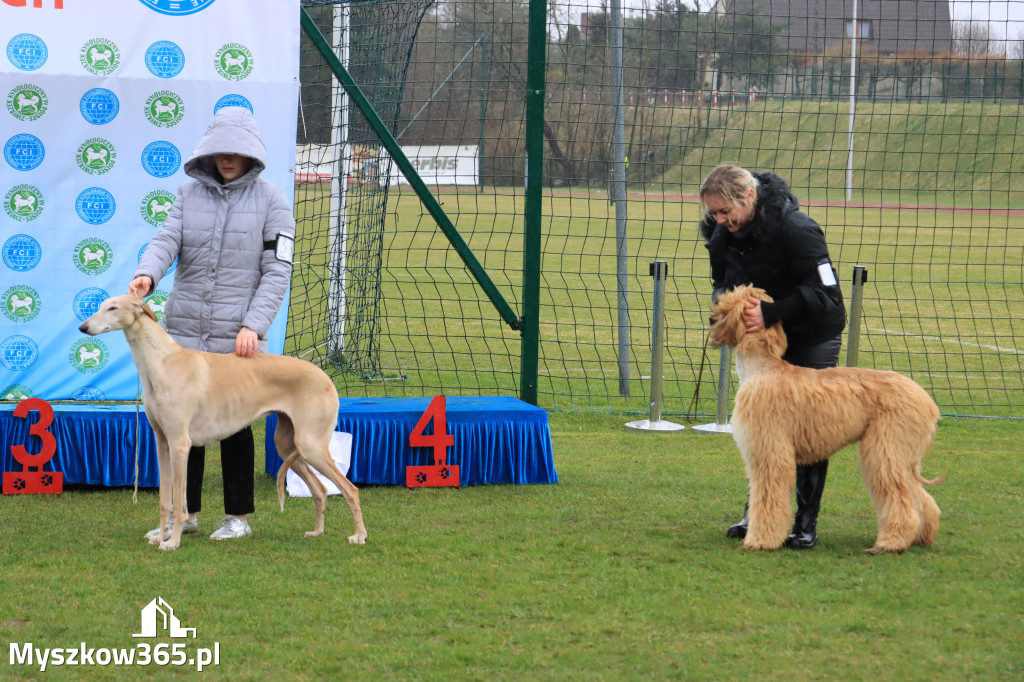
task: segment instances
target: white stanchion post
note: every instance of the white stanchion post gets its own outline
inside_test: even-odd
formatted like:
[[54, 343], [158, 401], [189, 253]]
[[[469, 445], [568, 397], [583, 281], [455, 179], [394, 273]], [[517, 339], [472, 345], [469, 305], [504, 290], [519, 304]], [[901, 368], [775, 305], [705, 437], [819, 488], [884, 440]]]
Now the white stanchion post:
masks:
[[867, 270], [864, 266], [856, 265], [853, 271], [853, 281], [851, 297], [850, 316], [847, 344], [847, 367], [858, 367], [858, 362], [863, 306], [863, 294], [865, 285], [867, 281]]
[[717, 396], [716, 423], [693, 426], [694, 431], [706, 433], [732, 433], [731, 426], [729, 422], [729, 407], [731, 388], [732, 354], [730, 347], [724, 345], [721, 349]]
[[654, 302], [652, 320], [652, 358], [650, 404], [650, 419], [627, 423], [626, 428], [631, 430], [668, 432], [681, 431], [686, 428], [682, 425], [662, 420], [663, 384], [665, 308], [664, 303], [665, 298], [664, 283], [667, 278], [668, 267], [666, 261], [654, 261], [650, 266], [650, 273], [654, 279]]

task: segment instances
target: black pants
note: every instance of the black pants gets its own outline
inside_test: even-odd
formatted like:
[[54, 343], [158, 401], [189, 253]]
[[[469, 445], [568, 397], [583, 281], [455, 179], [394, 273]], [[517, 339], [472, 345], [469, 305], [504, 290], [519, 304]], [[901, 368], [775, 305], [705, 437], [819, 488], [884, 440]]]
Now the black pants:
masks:
[[[797, 509], [793, 532], [800, 537], [811, 538], [810, 545], [812, 547], [829, 461], [826, 459], [812, 464], [796, 465], [796, 493]], [[790, 363], [798, 366], [815, 369], [835, 367], [838, 363], [841, 341], [841, 335], [820, 344], [787, 352], [783, 357]]]
[[[224, 507], [226, 515], [241, 516], [254, 512], [254, 460], [255, 454], [254, 439], [251, 427], [247, 427], [221, 441], [221, 457], [224, 486]], [[202, 487], [205, 465], [205, 447], [197, 446], [190, 449], [187, 468], [186, 503], [189, 514], [200, 513], [202, 506]]]

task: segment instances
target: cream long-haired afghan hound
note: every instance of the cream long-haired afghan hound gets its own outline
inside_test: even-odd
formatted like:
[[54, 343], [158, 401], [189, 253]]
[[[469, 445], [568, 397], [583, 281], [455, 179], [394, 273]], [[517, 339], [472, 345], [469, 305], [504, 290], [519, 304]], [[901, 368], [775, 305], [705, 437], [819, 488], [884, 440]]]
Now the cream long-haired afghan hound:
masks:
[[747, 334], [742, 316], [745, 308], [754, 307], [747, 294], [763, 301], [773, 300], [763, 290], [745, 285], [720, 295], [713, 309], [710, 343], [714, 346], [732, 346], [735, 350], [741, 385], [736, 394], [731, 430], [743, 457], [749, 485], [749, 526], [742, 548], [754, 550], [776, 550], [783, 546], [789, 531], [796, 465], [823, 461], [845, 446], [859, 441], [860, 468], [877, 512], [879, 532], [870, 553], [903, 552], [913, 545], [932, 546], [939, 528], [940, 508], [921, 484], [936, 485], [944, 479], [926, 480], [921, 475], [921, 462], [933, 444], [939, 412], [935, 402], [915, 381], [894, 372], [859, 368], [808, 369], [791, 365], [782, 359], [788, 343], [781, 325]]

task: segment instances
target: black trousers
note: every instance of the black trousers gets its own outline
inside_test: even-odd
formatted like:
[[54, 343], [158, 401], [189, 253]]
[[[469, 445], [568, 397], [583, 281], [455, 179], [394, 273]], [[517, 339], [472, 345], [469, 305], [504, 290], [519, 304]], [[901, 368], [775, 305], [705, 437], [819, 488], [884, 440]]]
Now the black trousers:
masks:
[[[254, 502], [254, 460], [255, 454], [254, 439], [251, 427], [246, 427], [239, 432], [221, 440], [221, 458], [224, 486], [224, 508], [226, 514], [236, 516], [246, 515], [255, 511]], [[202, 488], [205, 466], [205, 447], [197, 446], [190, 449], [187, 466], [186, 501], [188, 512], [192, 514], [200, 512], [202, 507]]]
[[[795, 488], [797, 505], [794, 533], [801, 533], [813, 536], [820, 507], [829, 461], [826, 459], [816, 463], [796, 466], [796, 484]], [[785, 354], [784, 359], [795, 365], [815, 369], [835, 367], [838, 363], [841, 341], [841, 334], [820, 344], [804, 348], [798, 348]]]

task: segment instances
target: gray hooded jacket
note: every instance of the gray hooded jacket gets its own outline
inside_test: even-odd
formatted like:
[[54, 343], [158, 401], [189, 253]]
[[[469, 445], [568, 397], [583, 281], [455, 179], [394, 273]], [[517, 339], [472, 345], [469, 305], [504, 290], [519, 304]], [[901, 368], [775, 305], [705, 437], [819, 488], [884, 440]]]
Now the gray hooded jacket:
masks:
[[[192, 178], [180, 184], [171, 214], [146, 248], [134, 275], [151, 277], [154, 289], [177, 257], [175, 282], [164, 309], [163, 324], [174, 339], [187, 348], [222, 353], [234, 353], [236, 335], [244, 325], [259, 334], [261, 351], [267, 351], [266, 336], [286, 294], [292, 270], [291, 260], [279, 260], [274, 248], [265, 248], [265, 243], [277, 241], [279, 233], [293, 239], [296, 225], [284, 189], [260, 177], [266, 163], [266, 149], [254, 118], [246, 108], [224, 107], [214, 117], [183, 169]], [[252, 159], [248, 173], [222, 186], [213, 158], [216, 153], [241, 154]]]

